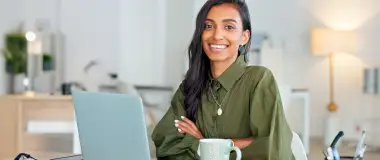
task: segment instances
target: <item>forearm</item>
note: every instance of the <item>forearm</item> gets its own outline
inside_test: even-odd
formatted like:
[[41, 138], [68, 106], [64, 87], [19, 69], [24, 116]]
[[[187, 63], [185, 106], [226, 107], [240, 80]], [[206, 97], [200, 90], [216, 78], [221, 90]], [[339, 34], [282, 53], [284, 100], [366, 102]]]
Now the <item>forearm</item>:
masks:
[[252, 143], [254, 139], [252, 138], [254, 137], [250, 137], [248, 138], [232, 139], [232, 140], [234, 144], [234, 146], [238, 147], [239, 149], [243, 149], [245, 148]]
[[[273, 160], [277, 160], [275, 159], [271, 159], [268, 157], [269, 149], [268, 137], [263, 137], [261, 138], [255, 138], [253, 141], [243, 148], [241, 148], [237, 145], [242, 145], [242, 143], [247, 144], [247, 142], [239, 142], [239, 139], [237, 142], [238, 144], [236, 145], [235, 143], [235, 146], [239, 147], [242, 153], [242, 157], [243, 159], [262, 160], [269, 160], [267, 159]], [[232, 152], [231, 157], [233, 159], [237, 158], [236, 157], [236, 153], [234, 152]]]

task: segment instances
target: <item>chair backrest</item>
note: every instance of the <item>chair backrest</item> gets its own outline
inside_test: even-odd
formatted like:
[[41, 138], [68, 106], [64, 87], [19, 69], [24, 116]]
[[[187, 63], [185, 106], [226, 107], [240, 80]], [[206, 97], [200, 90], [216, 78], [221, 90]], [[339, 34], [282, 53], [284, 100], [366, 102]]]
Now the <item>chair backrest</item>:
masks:
[[284, 85], [279, 85], [279, 90], [280, 94], [284, 112], [287, 113], [287, 109], [290, 107], [288, 107], [291, 101], [292, 92], [292, 88], [290, 86]]
[[303, 144], [298, 134], [294, 132], [293, 133], [292, 143], [291, 146], [293, 154], [294, 155], [296, 160], [307, 160], [307, 157], [306, 152], [304, 148]]

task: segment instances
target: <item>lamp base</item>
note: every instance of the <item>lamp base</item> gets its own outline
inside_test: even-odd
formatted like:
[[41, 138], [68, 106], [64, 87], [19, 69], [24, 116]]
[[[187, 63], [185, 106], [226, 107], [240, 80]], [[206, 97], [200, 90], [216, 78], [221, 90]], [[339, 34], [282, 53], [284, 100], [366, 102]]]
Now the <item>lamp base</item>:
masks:
[[[329, 147], [333, 141], [338, 132], [341, 131], [341, 125], [339, 117], [334, 113], [330, 113], [325, 119], [325, 123], [324, 140], [324, 145], [325, 147]], [[339, 147], [341, 141], [337, 141], [339, 142], [336, 145], [336, 147]]]
[[333, 112], [337, 111], [338, 106], [332, 101], [331, 101], [328, 106], [328, 110], [331, 112]]

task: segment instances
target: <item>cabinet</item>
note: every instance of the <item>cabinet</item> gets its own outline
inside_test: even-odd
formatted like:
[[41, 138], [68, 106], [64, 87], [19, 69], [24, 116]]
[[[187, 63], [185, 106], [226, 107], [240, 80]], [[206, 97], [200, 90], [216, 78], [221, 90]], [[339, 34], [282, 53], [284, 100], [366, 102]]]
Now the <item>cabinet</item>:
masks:
[[[71, 123], [75, 120], [74, 115], [74, 110], [70, 96], [62, 96], [40, 95], [31, 96], [17, 95], [8, 95], [4, 96], [0, 96], [0, 142], [1, 146], [0, 153], [0, 160], [11, 159], [15, 157], [18, 153], [23, 152], [29, 153], [33, 155], [45, 154], [46, 153], [52, 154], [51, 156], [47, 155], [45, 158], [70, 154], [72, 151], [72, 133], [67, 135], [61, 134], [58, 136], [51, 134], [32, 133], [28, 132], [28, 123], [31, 121], [46, 121], [67, 122]], [[48, 142], [53, 139], [56, 142]]]

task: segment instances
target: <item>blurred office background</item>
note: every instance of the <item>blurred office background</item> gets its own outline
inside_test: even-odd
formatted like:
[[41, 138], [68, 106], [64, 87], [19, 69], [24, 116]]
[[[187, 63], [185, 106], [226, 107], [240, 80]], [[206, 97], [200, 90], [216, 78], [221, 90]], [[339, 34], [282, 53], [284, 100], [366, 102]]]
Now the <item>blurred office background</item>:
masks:
[[[12, 0], [0, 0], [0, 46], [2, 50], [0, 58], [0, 159], [11, 159], [19, 152], [26, 152], [48, 158], [80, 153], [77, 142], [72, 104], [71, 105], [70, 89], [85, 89], [90, 91], [115, 92], [126, 94], [138, 94], [143, 98], [150, 130], [161, 117], [169, 106], [170, 98], [181, 81], [187, 69], [187, 50], [195, 25], [195, 16], [206, 0]], [[249, 6], [253, 31], [252, 36], [251, 65], [262, 65], [271, 69], [276, 76], [282, 96], [285, 112], [292, 129], [300, 135], [310, 159], [315, 160], [323, 158], [322, 152], [339, 130], [346, 132], [339, 146], [344, 154], [352, 156], [362, 130], [367, 130], [366, 142], [368, 146], [365, 159], [380, 159], [380, 141], [377, 137], [380, 133], [380, 97], [378, 93], [379, 79], [378, 68], [380, 64], [379, 48], [380, 34], [380, 0], [290, 0], [286, 1], [274, 0], [246, 0]], [[338, 107], [327, 107], [332, 100]]]

